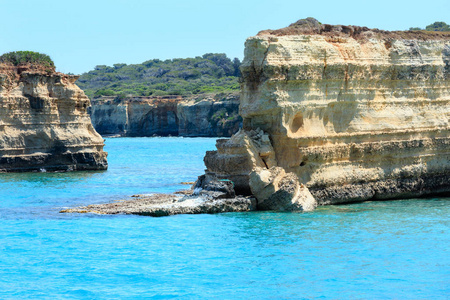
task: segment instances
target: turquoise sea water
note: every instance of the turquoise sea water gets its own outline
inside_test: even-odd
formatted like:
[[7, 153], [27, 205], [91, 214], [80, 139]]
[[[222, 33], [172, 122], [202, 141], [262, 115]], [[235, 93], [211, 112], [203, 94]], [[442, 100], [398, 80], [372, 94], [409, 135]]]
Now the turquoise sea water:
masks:
[[171, 192], [187, 187], [179, 184], [183, 181], [192, 181], [203, 172], [204, 151], [214, 149], [215, 139], [151, 138], [120, 138], [106, 140], [110, 170], [103, 172], [9, 174], [0, 174], [0, 299], [131, 299], [144, 298], [169, 299], [450, 299], [450, 244], [449, 229], [450, 202], [448, 198], [418, 199], [323, 207], [308, 213], [284, 213], [266, 212], [230, 213], [215, 215], [182, 215], [160, 218], [121, 215], [59, 214], [60, 208], [110, 201], [138, 193]]

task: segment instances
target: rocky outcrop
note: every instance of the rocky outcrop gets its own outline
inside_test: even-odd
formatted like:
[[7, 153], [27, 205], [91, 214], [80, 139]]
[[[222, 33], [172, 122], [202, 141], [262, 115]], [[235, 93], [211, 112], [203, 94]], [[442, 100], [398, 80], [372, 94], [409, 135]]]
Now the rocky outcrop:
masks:
[[291, 211], [309, 211], [314, 210], [317, 205], [317, 203], [315, 199], [304, 185], [300, 183], [294, 173], [286, 173], [283, 168], [277, 167], [273, 167], [269, 169], [262, 169], [258, 168], [250, 174], [249, 184], [253, 195], [258, 199], [258, 208], [262, 210]]
[[0, 171], [5, 172], [77, 170], [102, 170], [107, 168], [106, 154], [103, 150], [104, 143], [102, 138], [94, 129], [87, 111], [90, 101], [83, 91], [74, 84], [78, 77], [54, 72], [44, 72], [23, 66], [17, 67], [6, 65], [0, 65]]
[[162, 136], [207, 137], [228, 137], [237, 132], [242, 123], [242, 118], [238, 115], [239, 101], [239, 96], [232, 94], [219, 94], [215, 95], [182, 97], [178, 96], [154, 97], [136, 97], [123, 100], [116, 100], [106, 97], [94, 100], [90, 112], [93, 124], [97, 131], [102, 134], [129, 136], [151, 136], [155, 135]]
[[181, 214], [211, 214], [229, 212], [244, 212], [256, 210], [256, 201], [253, 197], [231, 196], [223, 191], [224, 186], [217, 182], [213, 183], [211, 181], [206, 184], [213, 184], [217, 189], [213, 191], [202, 190], [198, 188], [184, 196], [172, 194], [133, 195], [133, 199], [121, 200], [112, 203], [96, 204], [80, 207], [64, 209], [59, 212], [64, 213], [84, 213], [107, 214], [131, 214], [157, 217]]
[[[287, 210], [301, 199], [310, 199], [307, 192], [300, 198], [299, 187], [304, 186], [315, 199], [316, 204], [308, 200], [303, 208], [319, 205], [381, 199], [408, 198], [450, 192], [450, 37], [448, 33], [426, 32], [388, 32], [362, 27], [321, 25], [314, 19], [300, 21], [280, 30], [265, 30], [246, 41], [245, 56], [241, 69], [242, 77], [240, 114], [243, 118], [243, 129], [229, 140], [217, 140], [217, 151], [208, 152], [205, 157], [206, 175], [234, 181], [237, 194], [254, 194], [257, 198], [259, 207], [264, 207], [267, 199], [276, 197], [278, 190], [288, 190], [280, 201]], [[271, 206], [277, 204], [270, 200]]]

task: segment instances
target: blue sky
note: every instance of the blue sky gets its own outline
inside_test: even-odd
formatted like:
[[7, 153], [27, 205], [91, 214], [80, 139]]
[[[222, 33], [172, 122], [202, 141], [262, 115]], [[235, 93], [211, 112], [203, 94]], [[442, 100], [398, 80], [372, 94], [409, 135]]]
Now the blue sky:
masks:
[[389, 30], [403, 30], [414, 26], [423, 27], [435, 21], [450, 23], [450, 0], [418, 1], [391, 0], [365, 1], [310, 0], [304, 1], [284, 0], [280, 1], [250, 0], [209, 1], [203, 0], [180, 1], [176, 0], [149, 1], [137, 0], [79, 0], [75, 1], [53, 0], [0, 0], [0, 53], [22, 50], [30, 50], [45, 53], [52, 57], [59, 71], [79, 74], [91, 70], [97, 65], [111, 65], [115, 63], [140, 63], [149, 59], [158, 58], [162, 59], [192, 57], [199, 56], [205, 53], [226, 53], [230, 58], [237, 57], [242, 59], [245, 39], [264, 29], [275, 29], [284, 27], [302, 18], [314, 17], [323, 23], [364, 26]]

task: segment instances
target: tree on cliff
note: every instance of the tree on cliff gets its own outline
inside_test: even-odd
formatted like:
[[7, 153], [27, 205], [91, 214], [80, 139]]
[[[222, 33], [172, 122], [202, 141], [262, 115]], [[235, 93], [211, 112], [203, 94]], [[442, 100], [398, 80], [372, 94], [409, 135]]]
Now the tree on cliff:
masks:
[[[427, 26], [426, 27], [425, 29], [427, 31], [450, 31], [450, 25], [449, 25], [444, 22], [434, 22], [434, 23]], [[425, 30], [420, 27], [410, 27], [409, 30], [417, 31], [420, 30]]]
[[427, 26], [426, 25], [426, 30], [429, 31], [450, 31], [450, 26], [444, 22], [436, 22]]
[[146, 61], [140, 64], [115, 64], [111, 67], [103, 65], [96, 66], [94, 70], [81, 75], [77, 83], [85, 92], [91, 98], [102, 96], [115, 96], [121, 98], [128, 96], [184, 95], [236, 91], [240, 89], [238, 81], [240, 61], [236, 58], [232, 61], [225, 54], [207, 53], [200, 57], [165, 60], [154, 59]]

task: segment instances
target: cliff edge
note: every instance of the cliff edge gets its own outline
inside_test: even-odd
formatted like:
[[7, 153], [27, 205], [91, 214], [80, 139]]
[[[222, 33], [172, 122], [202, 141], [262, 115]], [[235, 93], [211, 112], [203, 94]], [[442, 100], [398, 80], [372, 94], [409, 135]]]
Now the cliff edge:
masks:
[[91, 103], [83, 91], [74, 84], [78, 77], [55, 72], [54, 67], [42, 66], [38, 64], [25, 63], [15, 64], [7, 62], [1, 62], [0, 70], [0, 172], [50, 171], [93, 170], [103, 170], [107, 168], [107, 153], [103, 151], [104, 142], [102, 138], [94, 129], [86, 109]]
[[282, 29], [261, 31], [257, 36], [248, 38], [245, 45], [245, 57], [241, 67], [242, 76], [240, 114], [243, 119], [243, 129], [228, 140], [217, 140], [217, 151], [208, 152], [205, 157], [206, 177], [233, 180], [237, 194], [252, 194], [258, 199], [258, 208], [279, 209], [282, 202], [281, 209], [311, 209], [316, 205], [344, 203], [368, 200], [406, 198], [450, 192], [450, 34], [445, 32], [429, 32], [419, 31], [391, 32], [355, 26], [324, 25], [309, 17]]

